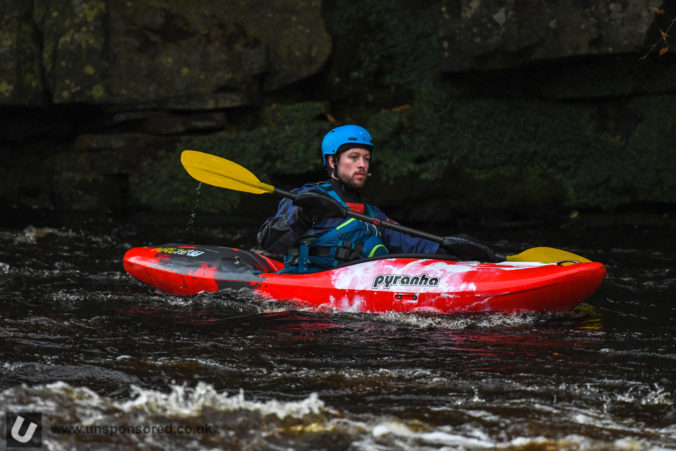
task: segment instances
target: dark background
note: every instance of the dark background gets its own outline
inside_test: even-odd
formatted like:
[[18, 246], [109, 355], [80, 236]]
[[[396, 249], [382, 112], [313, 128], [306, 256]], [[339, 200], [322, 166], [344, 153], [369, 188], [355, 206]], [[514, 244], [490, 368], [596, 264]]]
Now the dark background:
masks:
[[178, 160], [181, 149], [194, 149], [223, 156], [247, 167], [262, 180], [286, 189], [322, 177], [319, 152], [321, 137], [332, 127], [350, 122], [366, 126], [376, 139], [374, 170], [367, 189], [370, 199], [399, 221], [445, 224], [475, 223], [496, 224], [558, 222], [672, 224], [676, 201], [675, 119], [676, 62], [669, 51], [668, 33], [676, 13], [669, 2], [602, 1], [592, 2], [530, 0], [485, 2], [464, 0], [412, 1], [405, 0], [327, 1], [195, 1], [129, 2], [81, 0], [26, 1], [0, 0], [0, 156], [0, 202], [8, 208], [30, 207], [97, 212], [202, 212], [259, 220], [270, 214], [277, 199], [201, 187], [185, 173]]

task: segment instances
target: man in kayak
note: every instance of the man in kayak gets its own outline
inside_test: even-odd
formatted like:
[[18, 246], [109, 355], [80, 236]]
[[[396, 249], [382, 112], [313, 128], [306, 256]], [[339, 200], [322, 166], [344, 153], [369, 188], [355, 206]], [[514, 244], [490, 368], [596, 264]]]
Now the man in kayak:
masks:
[[365, 128], [355, 125], [345, 125], [330, 130], [323, 139], [321, 149], [324, 166], [327, 170], [329, 178], [324, 182], [307, 184], [291, 191], [297, 194], [294, 199], [284, 199], [280, 201], [276, 215], [267, 219], [261, 227], [257, 236], [260, 247], [274, 254], [284, 255], [285, 271], [305, 273], [333, 267], [347, 261], [395, 253], [436, 254], [452, 255], [462, 260], [494, 261], [495, 253], [489, 248], [466, 236], [446, 237], [443, 246], [436, 242], [416, 237], [384, 227], [380, 228], [368, 223], [351, 218], [347, 219], [346, 209], [376, 218], [382, 222], [391, 220], [378, 208], [367, 201], [360, 190], [366, 185], [373, 151], [373, 139]]

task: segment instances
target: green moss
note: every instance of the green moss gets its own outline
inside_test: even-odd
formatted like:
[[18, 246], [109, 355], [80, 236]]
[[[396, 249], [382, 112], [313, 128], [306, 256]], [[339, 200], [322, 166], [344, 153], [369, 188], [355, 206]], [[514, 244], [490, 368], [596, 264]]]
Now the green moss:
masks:
[[454, 206], [463, 211], [485, 208], [490, 211], [511, 211], [525, 213], [529, 205], [536, 209], [540, 204], [560, 209], [583, 206], [615, 205], [618, 188], [607, 184], [609, 180], [619, 181], [610, 162], [623, 147], [623, 140], [612, 132], [598, 133], [596, 106], [532, 100], [455, 97], [451, 91], [440, 89], [435, 96], [426, 95], [423, 103], [414, 103], [410, 109], [395, 113], [377, 113], [369, 121], [378, 144], [376, 157], [382, 183], [391, 186], [407, 181], [427, 181], [437, 185], [451, 188], [437, 192], [452, 199], [454, 191], [461, 193]]
[[82, 4], [82, 12], [87, 21], [92, 22], [98, 19], [99, 16], [105, 13], [106, 9], [106, 2], [98, 1], [87, 1]]
[[132, 175], [129, 180], [130, 200], [132, 205], [136, 207], [142, 207], [158, 211], [190, 211], [196, 204], [201, 211], [226, 212], [238, 207], [239, 195], [233, 192], [201, 184], [189, 176], [180, 163], [180, 155], [182, 148], [175, 151], [162, 154], [152, 164], [148, 164], [138, 172]]
[[320, 160], [319, 143], [323, 134], [331, 127], [325, 122], [314, 121], [276, 126], [259, 127], [253, 130], [234, 133], [222, 132], [186, 140], [176, 151], [164, 155], [131, 177], [130, 182], [131, 196], [134, 205], [165, 211], [189, 211], [197, 201], [199, 211], [218, 213], [228, 212], [240, 207], [244, 199], [251, 202], [257, 202], [256, 196], [202, 185], [197, 193], [198, 183], [187, 174], [180, 163], [180, 153], [182, 149], [198, 150], [225, 158], [243, 166], [251, 171], [262, 181], [268, 183], [274, 182], [277, 174], [302, 177], [319, 174]]
[[4, 81], [0, 82], [0, 95], [1, 95], [5, 97], [9, 97], [14, 89], [14, 87], [6, 82], [7, 81]]
[[438, 5], [390, 0], [367, 0], [360, 2], [328, 4], [324, 6], [324, 18], [334, 44], [333, 55], [324, 76], [328, 97], [334, 99], [349, 98], [351, 102], [363, 104], [395, 103], [400, 97], [399, 91], [408, 92], [438, 73], [437, 64], [437, 21]]
[[325, 102], [318, 102], [310, 101], [284, 105], [276, 105], [263, 108], [260, 113], [260, 122], [266, 126], [285, 125], [320, 120], [325, 120], [328, 112], [329, 114], [329, 105]]
[[676, 202], [676, 154], [673, 150], [676, 142], [676, 129], [671, 118], [676, 110], [676, 95], [669, 96], [649, 96], [638, 98], [629, 104], [638, 111], [642, 119], [631, 136], [627, 141], [628, 160], [624, 166], [629, 172], [625, 178], [625, 183], [632, 182], [634, 197], [639, 198], [651, 197], [655, 202]]

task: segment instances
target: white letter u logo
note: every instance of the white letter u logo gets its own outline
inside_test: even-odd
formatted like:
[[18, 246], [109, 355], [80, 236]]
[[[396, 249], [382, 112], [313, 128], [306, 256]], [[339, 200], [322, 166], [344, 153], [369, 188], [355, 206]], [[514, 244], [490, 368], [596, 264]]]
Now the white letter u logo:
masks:
[[32, 422], [29, 425], [25, 433], [20, 435], [20, 430], [24, 422], [24, 418], [18, 415], [11, 430], [11, 434], [12, 438], [21, 443], [26, 443], [30, 441], [37, 428], [38, 425]]

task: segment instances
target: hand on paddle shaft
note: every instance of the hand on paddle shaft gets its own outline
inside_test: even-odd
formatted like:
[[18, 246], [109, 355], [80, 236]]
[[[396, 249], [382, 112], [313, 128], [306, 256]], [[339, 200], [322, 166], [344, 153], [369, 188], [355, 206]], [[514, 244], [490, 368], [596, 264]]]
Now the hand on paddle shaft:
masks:
[[462, 260], [471, 260], [485, 262], [493, 262], [504, 261], [505, 257], [497, 254], [494, 250], [471, 237], [464, 234], [450, 236], [445, 236], [439, 250], [443, 250], [446, 254], [454, 256]]
[[299, 218], [308, 225], [314, 224], [318, 219], [323, 217], [332, 218], [332, 217], [343, 218], [347, 217], [347, 208], [330, 196], [318, 191], [307, 191], [296, 195], [291, 203], [299, 207], [298, 212]]

